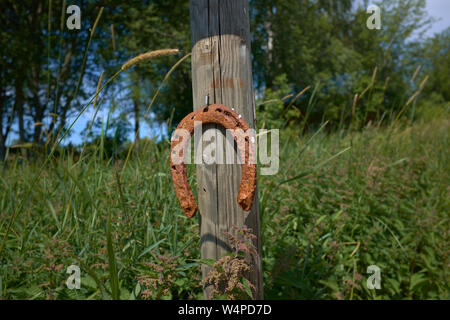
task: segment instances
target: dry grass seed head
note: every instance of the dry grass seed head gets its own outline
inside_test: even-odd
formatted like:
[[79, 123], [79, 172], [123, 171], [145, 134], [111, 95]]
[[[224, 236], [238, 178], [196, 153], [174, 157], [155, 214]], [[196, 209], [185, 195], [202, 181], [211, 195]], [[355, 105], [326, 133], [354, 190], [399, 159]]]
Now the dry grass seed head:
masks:
[[153, 59], [158, 57], [170, 55], [174, 54], [179, 53], [179, 49], [159, 49], [161, 50], [156, 50], [147, 52], [139, 55], [129, 60], [124, 64], [122, 65], [121, 70], [126, 70], [142, 62]]

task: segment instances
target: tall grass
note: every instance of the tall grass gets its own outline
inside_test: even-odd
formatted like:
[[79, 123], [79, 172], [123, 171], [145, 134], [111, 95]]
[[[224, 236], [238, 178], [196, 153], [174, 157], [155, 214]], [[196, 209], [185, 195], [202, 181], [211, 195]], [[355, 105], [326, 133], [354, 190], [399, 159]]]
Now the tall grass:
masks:
[[[448, 298], [448, 202], [449, 160], [448, 118], [404, 127], [398, 124], [390, 128], [368, 128], [362, 132], [349, 134], [329, 134], [321, 130], [313, 135], [300, 135], [282, 132], [280, 150], [280, 173], [275, 176], [260, 176], [259, 187], [265, 298], [309, 299]], [[169, 170], [169, 141], [141, 140], [139, 153], [132, 153], [125, 168], [121, 159], [102, 158], [98, 145], [86, 149], [86, 155], [75, 163], [73, 154], [67, 151], [47, 163], [33, 188], [31, 178], [42, 168], [34, 162], [26, 163], [10, 155], [9, 166], [2, 169], [0, 184], [0, 236], [4, 236], [7, 222], [28, 189], [30, 193], [23, 205], [23, 214], [18, 217], [6, 240], [0, 272], [2, 298], [11, 299], [140, 299], [146, 287], [140, 277], [153, 277], [160, 268], [164, 253], [173, 259], [174, 268], [163, 278], [158, 298], [202, 298], [198, 225], [196, 219], [186, 219], [180, 208], [172, 187]], [[72, 263], [82, 267], [81, 290], [69, 290], [64, 283], [68, 276], [65, 271]], [[382, 290], [367, 290], [367, 267], [373, 263], [381, 268]], [[193, 165], [190, 169], [190, 183], [196, 185]]]
[[[449, 298], [448, 258], [449, 160], [448, 117], [425, 123], [403, 124], [401, 117], [423, 88], [426, 78], [397, 115], [390, 115], [391, 125], [385, 128], [372, 126], [359, 131], [357, 105], [367, 92], [370, 97], [377, 71], [375, 67], [369, 86], [353, 98], [350, 128], [345, 127], [343, 109], [338, 131], [332, 134], [325, 132], [326, 118], [315, 133], [304, 132], [317, 100], [318, 84], [313, 89], [298, 130], [283, 129], [280, 136], [280, 172], [275, 176], [258, 176], [265, 298], [309, 299]], [[140, 140], [139, 152], [131, 154], [134, 144], [130, 143], [121, 154], [111, 157], [106, 155], [103, 125], [101, 140], [88, 146], [84, 143], [80, 153], [58, 146], [92, 102], [95, 109], [90, 129], [103, 100], [97, 104], [97, 96], [123, 71], [147, 59], [178, 52], [172, 48], [143, 54], [128, 61], [104, 83], [101, 75], [95, 93], [61, 136], [54, 139], [50, 153], [44, 155], [44, 162], [28, 161], [11, 153], [0, 171], [0, 299], [84, 299], [203, 298], [200, 275], [200, 259], [198, 223], [195, 219], [187, 219], [180, 208], [172, 187], [169, 169], [170, 140]], [[382, 290], [369, 290], [365, 284], [369, 264], [381, 267]], [[74, 263], [82, 268], [81, 290], [68, 290], [66, 269]], [[79, 79], [72, 98], [77, 97], [91, 40], [102, 13], [101, 8], [86, 45]], [[187, 53], [170, 69], [155, 92], [145, 112], [146, 116], [171, 73], [191, 55]], [[296, 95], [285, 95], [280, 101], [293, 97], [287, 109], [308, 90], [309, 86]], [[51, 4], [50, 0], [48, 27], [48, 57], [50, 53]], [[190, 183], [196, 191], [194, 167], [190, 165]], [[58, 56], [60, 62], [63, 38], [61, 34]], [[155, 283], [159, 284], [154, 295], [150, 285]], [[61, 31], [65, 14], [64, 5], [61, 14]], [[114, 29], [110, 26], [115, 51]], [[410, 81], [417, 76], [418, 68]]]

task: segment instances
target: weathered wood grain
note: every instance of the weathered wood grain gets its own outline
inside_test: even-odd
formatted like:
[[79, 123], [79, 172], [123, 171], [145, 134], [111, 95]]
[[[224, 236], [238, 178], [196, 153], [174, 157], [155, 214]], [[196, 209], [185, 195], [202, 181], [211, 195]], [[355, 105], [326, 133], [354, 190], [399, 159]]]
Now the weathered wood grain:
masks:
[[[191, 22], [193, 101], [194, 111], [205, 105], [205, 97], [209, 95], [209, 104], [218, 103], [234, 108], [241, 115], [251, 128], [255, 127], [256, 117], [252, 79], [250, 41], [250, 30], [248, 12], [248, 2], [244, 0], [191, 0], [190, 6]], [[254, 243], [259, 253], [252, 271], [248, 276], [249, 280], [256, 286], [255, 299], [263, 299], [262, 272], [260, 255], [261, 250], [257, 194], [251, 212], [245, 212], [239, 206], [236, 200], [241, 178], [241, 165], [237, 164], [208, 164], [197, 165], [198, 200], [200, 215], [201, 253], [202, 258], [218, 259], [231, 250], [225, 232], [234, 233], [233, 226], [246, 226], [252, 229], [257, 237]], [[203, 129], [203, 147], [213, 142], [225, 152], [226, 138], [224, 129], [205, 125]], [[210, 269], [204, 266], [202, 270], [204, 278]], [[205, 298], [209, 288], [204, 288]]]

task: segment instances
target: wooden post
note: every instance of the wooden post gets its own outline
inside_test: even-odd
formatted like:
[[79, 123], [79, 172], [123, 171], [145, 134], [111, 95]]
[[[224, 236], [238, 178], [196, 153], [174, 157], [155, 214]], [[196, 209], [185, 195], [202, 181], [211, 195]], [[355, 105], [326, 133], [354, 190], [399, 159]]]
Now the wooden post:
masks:
[[[193, 110], [197, 110], [206, 105], [205, 98], [209, 100], [209, 104], [219, 103], [235, 109], [248, 124], [250, 128], [255, 128], [256, 118], [252, 78], [249, 15], [247, 0], [191, 0], [190, 5], [192, 57]], [[197, 176], [198, 202], [200, 214], [201, 258], [218, 259], [231, 251], [225, 231], [234, 234], [233, 226], [246, 226], [252, 229], [257, 239], [253, 242], [259, 254], [247, 279], [255, 286], [254, 299], [263, 299], [263, 294], [260, 235], [257, 193], [250, 213], [241, 209], [236, 201], [241, 177], [241, 166], [237, 164], [197, 164]], [[203, 125], [203, 145], [208, 144], [207, 138], [218, 146], [225, 146], [225, 130], [215, 125]], [[210, 267], [202, 266], [203, 278], [207, 275]], [[210, 289], [204, 287], [205, 299]]]

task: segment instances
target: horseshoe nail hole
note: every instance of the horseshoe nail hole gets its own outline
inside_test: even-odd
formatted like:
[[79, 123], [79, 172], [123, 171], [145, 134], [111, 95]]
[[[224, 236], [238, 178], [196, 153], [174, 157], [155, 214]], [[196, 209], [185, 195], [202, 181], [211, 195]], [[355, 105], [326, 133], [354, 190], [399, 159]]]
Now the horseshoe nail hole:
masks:
[[174, 170], [176, 170], [176, 166], [174, 166], [170, 167]]
[[231, 113], [228, 111], [224, 111], [224, 114], [227, 116], [231, 116]]
[[247, 141], [248, 143], [249, 139], [248, 137], [247, 137], [245, 137], [245, 141]]
[[209, 107], [205, 107], [203, 110], [203, 112], [208, 112], [209, 111]]
[[192, 115], [191, 120], [194, 119], [195, 116], [193, 116]]
[[218, 108], [214, 111], [221, 112], [222, 112], [222, 109]]
[[203, 188], [203, 191], [206, 192], [206, 190], [207, 189]]

